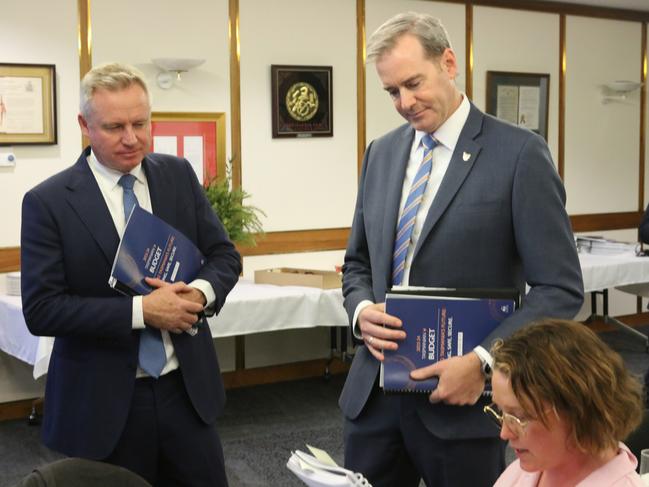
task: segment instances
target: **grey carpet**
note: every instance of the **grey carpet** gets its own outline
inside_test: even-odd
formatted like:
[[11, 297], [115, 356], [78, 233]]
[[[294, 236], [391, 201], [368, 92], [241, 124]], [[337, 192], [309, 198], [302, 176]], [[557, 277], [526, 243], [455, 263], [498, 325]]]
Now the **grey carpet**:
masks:
[[[342, 465], [343, 452], [342, 433], [342, 417], [336, 403], [344, 380], [344, 376], [335, 376], [327, 381], [321, 378], [232, 390], [228, 391], [228, 400], [224, 416], [219, 421], [218, 428], [222, 438], [230, 487], [298, 487], [304, 485], [284, 466], [292, 450], [305, 448], [306, 442], [326, 450]], [[40, 444], [40, 427], [28, 426], [24, 420], [0, 422], [0, 487], [10, 486], [26, 475], [36, 466], [47, 463], [62, 457]], [[604, 333], [600, 336], [622, 354], [629, 369], [641, 376], [649, 367], [649, 358], [643, 342], [628, 334], [616, 331]], [[649, 334], [649, 326], [642, 330]]]

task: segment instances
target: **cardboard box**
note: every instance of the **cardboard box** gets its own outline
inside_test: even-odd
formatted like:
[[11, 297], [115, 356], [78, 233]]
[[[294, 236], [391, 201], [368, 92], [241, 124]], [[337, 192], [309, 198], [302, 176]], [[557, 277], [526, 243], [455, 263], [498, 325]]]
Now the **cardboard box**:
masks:
[[285, 285], [315, 287], [324, 289], [339, 288], [342, 284], [342, 278], [341, 274], [334, 271], [317, 270], [282, 267], [276, 268], [260, 270], [255, 271], [255, 283], [262, 284]]

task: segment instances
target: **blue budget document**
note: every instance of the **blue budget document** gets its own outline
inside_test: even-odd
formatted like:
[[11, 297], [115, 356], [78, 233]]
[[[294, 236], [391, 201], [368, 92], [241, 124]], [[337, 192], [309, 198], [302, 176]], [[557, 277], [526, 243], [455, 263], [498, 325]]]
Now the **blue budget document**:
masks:
[[178, 230], [158, 217], [136, 205], [129, 218], [115, 257], [109, 280], [110, 286], [126, 295], [146, 295], [154, 289], [145, 282], [146, 277], [157, 278], [170, 283], [182, 281], [187, 283], [193, 281], [206, 260], [194, 243]]
[[398, 342], [399, 347], [397, 351], [384, 350], [385, 361], [382, 363], [381, 384], [385, 392], [430, 392], [437, 387], [437, 377], [417, 382], [409, 377], [411, 371], [454, 356], [460, 356], [471, 351], [477, 346], [506, 318], [514, 312], [518, 305], [519, 291], [512, 289], [450, 289], [442, 288], [391, 292], [386, 295], [386, 312], [401, 319], [406, 336], [405, 340]]

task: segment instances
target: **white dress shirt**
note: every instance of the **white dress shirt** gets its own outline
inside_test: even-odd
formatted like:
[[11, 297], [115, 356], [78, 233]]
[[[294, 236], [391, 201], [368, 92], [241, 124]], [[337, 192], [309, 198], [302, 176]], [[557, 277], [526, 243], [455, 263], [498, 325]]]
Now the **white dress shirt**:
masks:
[[[90, 168], [96, 180], [120, 238], [123, 234], [126, 223], [123, 206], [123, 189], [118, 183], [123, 173], [109, 168], [98, 161], [95, 155], [91, 152], [87, 159]], [[146, 174], [140, 163], [130, 172], [136, 179], [133, 189], [137, 198], [139, 206], [152, 213], [152, 207]], [[168, 331], [160, 329], [166, 356], [166, 364], [161, 373], [163, 375], [179, 367], [173, 344]], [[144, 320], [142, 302], [142, 296], [134, 296], [132, 303], [132, 329], [144, 329], [145, 325]], [[198, 279], [189, 284], [201, 291], [207, 299], [206, 307], [210, 306], [215, 301], [215, 294], [210, 283], [204, 280]], [[138, 365], [136, 377], [148, 376]]]
[[[409, 275], [415, 249], [428, 213], [449, 165], [458, 140], [470, 112], [470, 104], [466, 96], [462, 93], [462, 102], [455, 111], [431, 136], [437, 140], [438, 144], [433, 150], [433, 165], [422, 200], [417, 212], [409, 246], [406, 255], [402, 285], [406, 287], [409, 283]], [[426, 132], [416, 131], [413, 141], [404, 178], [399, 209], [399, 216], [401, 216], [411, 187], [424, 155], [424, 148], [421, 141]], [[375, 303], [365, 299], [357, 305], [352, 322], [354, 323], [353, 332], [358, 339], [363, 339], [358, 325], [358, 317], [363, 308]], [[476, 347], [475, 351], [483, 359], [489, 360], [491, 355], [482, 347]]]

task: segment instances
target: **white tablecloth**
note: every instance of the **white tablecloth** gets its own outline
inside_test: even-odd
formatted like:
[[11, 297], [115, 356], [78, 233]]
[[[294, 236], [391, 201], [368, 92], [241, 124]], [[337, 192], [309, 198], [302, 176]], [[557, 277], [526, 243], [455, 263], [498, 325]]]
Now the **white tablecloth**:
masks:
[[[230, 293], [219, 315], [208, 320], [213, 337], [227, 337], [261, 332], [321, 326], [347, 326], [347, 317], [342, 305], [342, 294], [340, 289], [323, 290], [315, 288], [256, 284], [242, 279]], [[34, 378], [46, 374], [54, 338], [35, 337], [27, 330], [22, 313], [20, 297], [0, 295], [0, 349], [34, 366]], [[622, 286], [649, 283], [649, 257], [636, 257], [633, 253], [613, 255], [579, 254], [586, 292]]]
[[649, 257], [636, 257], [634, 253], [627, 253], [612, 255], [596, 255], [584, 253], [579, 255], [580, 263], [582, 269], [585, 292], [589, 292], [599, 290], [615, 287], [644, 283], [649, 283]]
[[[347, 326], [348, 320], [342, 304], [342, 296], [341, 289], [322, 290], [315, 288], [292, 286], [278, 286], [257, 284], [241, 279], [227, 297], [226, 302], [218, 316], [209, 318], [208, 321], [213, 337], [227, 337], [261, 332], [322, 326]], [[0, 349], [13, 356], [34, 366], [33, 376], [37, 378], [46, 373], [54, 339], [50, 337], [35, 337], [29, 333], [23, 317], [20, 297], [0, 295]]]

